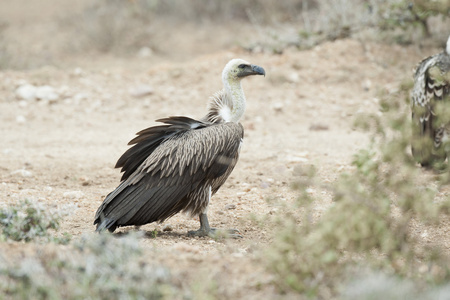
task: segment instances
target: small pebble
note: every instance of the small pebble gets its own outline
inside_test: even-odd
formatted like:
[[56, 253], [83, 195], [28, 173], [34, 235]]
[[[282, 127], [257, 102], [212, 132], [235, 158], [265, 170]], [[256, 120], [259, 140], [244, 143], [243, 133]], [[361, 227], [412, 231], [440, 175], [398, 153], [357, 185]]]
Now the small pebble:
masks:
[[232, 204], [227, 204], [225, 207], [226, 210], [231, 210], [236, 209], [236, 205]]
[[79, 199], [83, 197], [84, 195], [84, 193], [80, 191], [68, 191], [63, 193], [63, 197], [69, 199]]
[[309, 194], [313, 194], [315, 191], [315, 190], [311, 188], [307, 188], [305, 191]]
[[129, 90], [130, 95], [134, 97], [139, 98], [150, 95], [154, 93], [154, 91], [152, 87], [148, 85], [139, 85], [141, 86], [134, 87]]
[[85, 72], [80, 67], [76, 67], [73, 71], [72, 74], [76, 76], [84, 76], [85, 74]]
[[29, 171], [24, 169], [18, 169], [20, 170], [13, 171], [12, 174], [17, 174], [23, 177], [30, 177], [32, 176], [32, 172]]
[[298, 73], [296, 72], [291, 72], [293, 73], [289, 74], [287, 78], [289, 82], [294, 83], [298, 83], [300, 78]]
[[25, 116], [21, 115], [18, 115], [16, 118], [16, 122], [20, 124], [22, 124], [26, 123], [27, 120]]
[[285, 157], [286, 161], [287, 161], [291, 163], [307, 162], [309, 161], [308, 159], [304, 157], [295, 156], [287, 155], [289, 156]]
[[53, 87], [46, 85], [38, 87], [37, 86], [35, 93], [35, 97], [41, 100], [53, 102], [59, 99], [59, 95], [58, 94]]
[[277, 112], [281, 112], [283, 109], [283, 103], [279, 102], [276, 103], [275, 102], [272, 106], [272, 109], [276, 111]]
[[138, 56], [142, 58], [146, 58], [152, 56], [153, 52], [153, 50], [151, 48], [147, 47], [142, 47], [138, 52]]
[[372, 82], [368, 79], [367, 79], [362, 83], [362, 87], [364, 91], [368, 91], [370, 90], [372, 86]]
[[36, 96], [36, 87], [30, 84], [23, 84], [17, 88], [15, 92], [17, 97], [20, 99], [26, 100], [28, 101], [35, 100]]
[[322, 131], [329, 130], [329, 126], [325, 124], [315, 123], [317, 124], [311, 124], [309, 128], [310, 131]]
[[82, 186], [87, 186], [91, 184], [91, 180], [86, 176], [81, 176], [79, 179], [81, 183]]
[[173, 226], [170, 224], [165, 224], [162, 229], [162, 231], [167, 232], [173, 231]]
[[278, 210], [278, 208], [272, 208], [269, 212], [270, 215], [275, 214]]

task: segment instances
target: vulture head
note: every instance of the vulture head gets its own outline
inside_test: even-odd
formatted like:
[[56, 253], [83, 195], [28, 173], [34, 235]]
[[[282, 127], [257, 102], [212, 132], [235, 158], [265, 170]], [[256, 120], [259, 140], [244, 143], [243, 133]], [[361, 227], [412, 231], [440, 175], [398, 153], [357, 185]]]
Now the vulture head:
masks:
[[251, 75], [265, 75], [265, 70], [261, 67], [250, 63], [242, 59], [232, 59], [225, 66], [222, 73], [222, 78], [224, 89], [214, 95], [208, 105], [208, 113], [205, 119], [212, 123], [223, 122], [239, 122], [240, 118], [242, 117], [245, 110], [245, 105], [246, 99], [241, 84], [241, 79]]
[[253, 65], [246, 61], [242, 59], [233, 59], [228, 62], [223, 71], [222, 75], [223, 81], [234, 81], [239, 80], [250, 75], [265, 75], [265, 71], [261, 66]]

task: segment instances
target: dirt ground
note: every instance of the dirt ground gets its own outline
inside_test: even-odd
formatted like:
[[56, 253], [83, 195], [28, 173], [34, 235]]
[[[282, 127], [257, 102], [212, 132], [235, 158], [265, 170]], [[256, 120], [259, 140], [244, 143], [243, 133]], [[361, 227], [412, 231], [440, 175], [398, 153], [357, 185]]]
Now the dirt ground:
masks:
[[[1, 206], [13, 204], [22, 199], [36, 199], [50, 205], [74, 204], [76, 208], [63, 220], [60, 232], [68, 232], [75, 239], [94, 230], [93, 217], [104, 197], [118, 185], [121, 173], [113, 166], [121, 154], [128, 148], [127, 144], [139, 130], [156, 124], [155, 119], [173, 115], [203, 116], [209, 96], [221, 88], [221, 70], [231, 58], [243, 58], [266, 69], [266, 77], [246, 78], [243, 84], [247, 99], [247, 108], [242, 123], [246, 132], [240, 160], [230, 178], [212, 200], [209, 211], [210, 225], [221, 228], [238, 228], [243, 235], [243, 239], [218, 241], [207, 238], [188, 238], [185, 232], [197, 229], [198, 221], [179, 214], [162, 224], [149, 224], [139, 229], [148, 232], [158, 230], [156, 238], [149, 236], [140, 241], [150, 259], [164, 262], [173, 272], [184, 275], [191, 284], [209, 276], [225, 284], [223, 294], [233, 298], [276, 298], [277, 292], [270, 284], [271, 278], [255, 254], [271, 245], [272, 231], [266, 226], [258, 226], [253, 218], [276, 213], [278, 202], [294, 200], [297, 193], [288, 187], [294, 179], [293, 170], [296, 166], [305, 167], [312, 164], [317, 167], [320, 180], [332, 183], [341, 172], [349, 171], [352, 156], [357, 150], [368, 145], [368, 135], [353, 128], [354, 117], [361, 113], [377, 111], [379, 89], [394, 91], [403, 80], [411, 78], [416, 63], [425, 56], [441, 50], [433, 48], [420, 49], [415, 46], [384, 45], [379, 43], [347, 39], [326, 43], [307, 51], [287, 50], [282, 54], [250, 53], [232, 46], [223, 50], [211, 49], [203, 54], [174, 59], [158, 55], [142, 58], [89, 57], [76, 59], [57, 67], [48, 66], [26, 71], [0, 71], [0, 192]], [[19, 99], [15, 90], [26, 83], [37, 86], [50, 85], [57, 92], [58, 98], [52, 101]], [[436, 230], [419, 226], [416, 230], [426, 238], [424, 242], [440, 243], [450, 253], [449, 224], [444, 223]], [[6, 242], [0, 244], [4, 256], [19, 259], [46, 246], [40, 245]], [[324, 191], [310, 190], [319, 199], [315, 206], [318, 217], [332, 203], [331, 195]], [[147, 95], [135, 97], [144, 87], [152, 90]], [[172, 231], [162, 231], [166, 224], [171, 224]], [[125, 227], [118, 232], [130, 230]], [[186, 37], [183, 43], [190, 43]]]

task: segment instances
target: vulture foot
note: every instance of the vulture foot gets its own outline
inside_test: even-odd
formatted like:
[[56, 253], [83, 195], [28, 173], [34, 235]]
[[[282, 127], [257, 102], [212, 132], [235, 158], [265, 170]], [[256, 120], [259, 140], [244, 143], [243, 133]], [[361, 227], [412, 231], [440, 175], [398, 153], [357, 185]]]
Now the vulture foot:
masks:
[[217, 238], [221, 237], [228, 238], [240, 238], [244, 237], [240, 234], [239, 235], [239, 230], [235, 229], [223, 229], [209, 228], [209, 230], [206, 230], [201, 228], [198, 230], [194, 231], [190, 231], [188, 232], [188, 236], [194, 236], [203, 237], [208, 236], [212, 238]]
[[208, 236], [212, 238], [224, 237], [227, 238], [240, 238], [244, 237], [240, 234], [239, 235], [239, 230], [235, 229], [221, 229], [211, 228], [209, 225], [208, 219], [206, 214], [202, 213], [200, 216], [200, 229], [199, 229], [195, 231], [190, 231], [188, 232], [188, 236], [197, 236], [201, 237]]

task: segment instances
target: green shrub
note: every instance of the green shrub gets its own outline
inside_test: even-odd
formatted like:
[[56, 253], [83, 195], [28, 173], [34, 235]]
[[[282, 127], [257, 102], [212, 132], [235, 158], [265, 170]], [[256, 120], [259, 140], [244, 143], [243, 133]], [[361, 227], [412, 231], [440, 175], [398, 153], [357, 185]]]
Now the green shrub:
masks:
[[412, 1], [406, 0], [392, 0], [387, 2], [388, 4], [380, 8], [380, 28], [383, 30], [391, 30], [399, 28], [405, 31], [409, 27], [419, 27], [427, 37], [431, 34], [428, 22], [429, 19], [434, 16], [441, 16], [444, 18], [450, 16], [450, 0], [437, 0], [433, 1], [425, 0], [416, 0]]
[[25, 200], [16, 205], [0, 209], [0, 227], [1, 231], [0, 240], [10, 239], [16, 241], [23, 241], [27, 242], [34, 241], [42, 241], [46, 242], [51, 241], [66, 244], [70, 239], [67, 234], [60, 238], [52, 236], [52, 231], [58, 230], [61, 217], [60, 211], [47, 207], [40, 203], [35, 201]]
[[[423, 170], [416, 165], [408, 150], [411, 137], [411, 125], [409, 109], [402, 99], [408, 93], [402, 91], [392, 95], [384, 95], [381, 104], [383, 113], [381, 117], [374, 115], [362, 117], [364, 127], [374, 129], [372, 142], [367, 149], [360, 150], [353, 158], [354, 171], [340, 175], [336, 181], [326, 188], [333, 194], [334, 203], [327, 210], [321, 218], [315, 219], [312, 214], [314, 204], [307, 193], [302, 193], [296, 205], [302, 209], [296, 213], [291, 209], [280, 217], [273, 248], [269, 253], [269, 268], [276, 276], [276, 284], [282, 291], [293, 291], [326, 298], [331, 295], [337, 295], [343, 283], [355, 273], [362, 265], [402, 277], [410, 277], [415, 280], [437, 283], [450, 279], [450, 269], [447, 256], [442, 254], [438, 245], [423, 246], [411, 230], [411, 223], [434, 224], [439, 223], [439, 217], [448, 212], [449, 199], [435, 201], [440, 182], [423, 176]], [[303, 175], [298, 180], [297, 187], [303, 190], [307, 188], [324, 189], [312, 175]], [[422, 274], [417, 273], [418, 268], [424, 265], [435, 271]]]
[[27, 299], [33, 294], [33, 299], [162, 299], [171, 294], [175, 287], [170, 283], [171, 276], [167, 268], [143, 259], [142, 252], [138, 244], [141, 237], [133, 233], [119, 239], [108, 233], [86, 235], [65, 249], [38, 251], [35, 256], [29, 256], [24, 260], [18, 263], [10, 264], [0, 261], [0, 293], [8, 297]]

